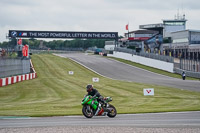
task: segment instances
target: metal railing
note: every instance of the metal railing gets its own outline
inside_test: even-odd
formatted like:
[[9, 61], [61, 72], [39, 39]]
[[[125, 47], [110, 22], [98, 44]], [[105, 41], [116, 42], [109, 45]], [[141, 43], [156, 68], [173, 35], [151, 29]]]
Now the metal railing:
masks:
[[139, 53], [134, 50], [130, 49], [122, 48], [117, 48], [119, 47], [115, 48], [115, 51], [127, 53], [129, 53], [133, 55], [136, 55], [145, 57], [159, 60], [168, 62], [173, 63], [174, 63], [174, 72], [180, 74], [182, 74], [183, 71], [185, 71], [186, 75], [187, 76], [191, 77], [200, 78], [200, 61], [189, 60], [185, 59], [180, 59], [168, 56], [159, 55], [151, 53]]
[[43, 53], [41, 54], [55, 53], [68, 53], [79, 52], [83, 52], [83, 49], [75, 49], [61, 50], [42, 50], [30, 49], [30, 53], [35, 54], [39, 54]]
[[180, 63], [178, 64], [177, 68], [182, 69], [188, 71], [196, 72], [200, 72], [200, 61], [199, 60], [195, 60], [189, 59], [191, 60], [187, 59], [180, 59]]
[[183, 71], [185, 72], [186, 76], [186, 77], [190, 77], [199, 78], [200, 80], [200, 72], [195, 72], [184, 70], [178, 68], [174, 68], [174, 72], [180, 74], [181, 75]]

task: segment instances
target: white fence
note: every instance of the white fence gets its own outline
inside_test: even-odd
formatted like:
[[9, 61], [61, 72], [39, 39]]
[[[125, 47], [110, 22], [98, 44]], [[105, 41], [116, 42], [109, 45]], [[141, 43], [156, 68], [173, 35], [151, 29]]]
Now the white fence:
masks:
[[167, 62], [154, 59], [142, 57], [143, 56], [132, 55], [134, 54], [120, 52], [116, 51], [114, 51], [112, 56], [111, 54], [107, 55], [110, 56], [123, 59], [138, 63], [144, 65], [159, 69], [173, 73], [174, 71], [173, 72], [174, 67], [174, 63]]

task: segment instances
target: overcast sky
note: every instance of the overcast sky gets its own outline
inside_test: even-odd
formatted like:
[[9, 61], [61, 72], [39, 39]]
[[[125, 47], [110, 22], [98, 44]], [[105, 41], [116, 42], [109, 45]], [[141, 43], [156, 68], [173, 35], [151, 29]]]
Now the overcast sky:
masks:
[[78, 0], [12, 0], [0, 0], [0, 42], [5, 41], [9, 41], [5, 38], [9, 30], [24, 30], [57, 31], [75, 31], [98, 32], [119, 32], [119, 35], [123, 35], [126, 31], [125, 26], [128, 22], [130, 31], [138, 30], [140, 25], [147, 24], [162, 23], [162, 19], [174, 19], [174, 17], [177, 13], [186, 15], [187, 22], [186, 29], [191, 29], [200, 30], [200, 0]]

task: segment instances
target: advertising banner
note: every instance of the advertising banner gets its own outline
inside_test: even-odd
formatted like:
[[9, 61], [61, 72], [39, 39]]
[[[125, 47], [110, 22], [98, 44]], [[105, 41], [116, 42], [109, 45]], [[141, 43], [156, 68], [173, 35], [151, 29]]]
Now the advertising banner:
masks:
[[9, 37], [14, 38], [18, 38], [16, 37], [23, 38], [74, 38], [97, 39], [118, 39], [118, 32], [78, 32], [62, 31], [25, 31], [13, 30], [9, 30]]

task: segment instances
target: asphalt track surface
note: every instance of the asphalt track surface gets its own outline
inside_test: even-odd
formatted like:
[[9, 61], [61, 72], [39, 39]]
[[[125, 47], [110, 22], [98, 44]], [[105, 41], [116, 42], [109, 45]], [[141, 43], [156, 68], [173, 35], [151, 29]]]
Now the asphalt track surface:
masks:
[[170, 77], [158, 74], [141, 69], [115, 60], [102, 57], [103, 56], [94, 55], [90, 55], [83, 53], [71, 53], [67, 54], [61, 54], [57, 55], [62, 57], [66, 57], [71, 59], [93, 71], [103, 76], [114, 79], [119, 80], [130, 81], [134, 82], [151, 84], [158, 85], [166, 86], [176, 88], [194, 91], [200, 91], [200, 81], [188, 80], [184, 80]]
[[[106, 132], [109, 130], [112, 132], [134, 132], [135, 129], [138, 132], [150, 132], [152, 129], [152, 132], [165, 132], [169, 130], [171, 132], [175, 132], [179, 131], [184, 132], [200, 132], [200, 111], [195, 111], [193, 112], [181, 112], [161, 113], [157, 113], [135, 114], [124, 114], [118, 115], [114, 118], [109, 118], [106, 116], [97, 116], [90, 119], [86, 118], [83, 116], [71, 116], [49, 117], [0, 117], [0, 132], [24, 132], [29, 133], [36, 132], [55, 132], [60, 131], [64, 132], [68, 131], [73, 132], [89, 132], [93, 130], [102, 129], [98, 132]], [[149, 130], [146, 129], [149, 128]]]
[[200, 111], [195, 111], [193, 112], [178, 112], [160, 113], [156, 113], [134, 114], [120, 114], [118, 115], [114, 118], [110, 118], [106, 116], [94, 116], [94, 117], [90, 119], [83, 116], [67, 116], [45, 117], [0, 117], [0, 128], [19, 127], [39, 127], [60, 126], [123, 126], [147, 128], [157, 128], [161, 127], [165, 128], [169, 127], [170, 128], [175, 127], [179, 128], [187, 126], [188, 127], [199, 127], [200, 129]]

